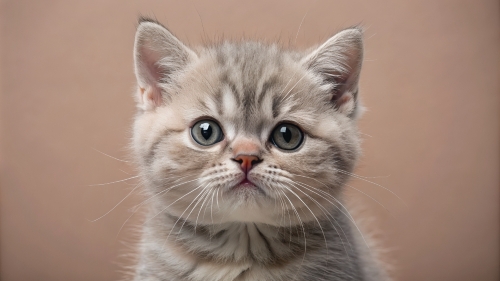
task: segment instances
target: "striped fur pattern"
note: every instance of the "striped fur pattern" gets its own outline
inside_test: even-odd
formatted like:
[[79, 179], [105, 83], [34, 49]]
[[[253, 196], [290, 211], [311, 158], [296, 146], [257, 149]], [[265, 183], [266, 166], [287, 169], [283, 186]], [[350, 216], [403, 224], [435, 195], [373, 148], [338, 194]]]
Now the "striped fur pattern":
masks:
[[[139, 23], [135, 45], [135, 69], [138, 85], [136, 96], [138, 111], [135, 121], [132, 147], [144, 183], [148, 210], [143, 229], [135, 280], [187, 280], [191, 281], [242, 280], [386, 280], [366, 246], [342, 200], [342, 189], [354, 166], [359, 153], [359, 137], [355, 122], [359, 111], [357, 87], [362, 58], [362, 34], [358, 28], [347, 29], [335, 35], [322, 45], [306, 53], [283, 49], [279, 46], [253, 42], [223, 42], [197, 49], [188, 48], [159, 23], [143, 18]], [[304, 141], [295, 151], [280, 150], [269, 141], [272, 129], [282, 122], [294, 123], [304, 131]], [[235, 149], [251, 142], [260, 161], [248, 174], [257, 189], [234, 188], [242, 179], [242, 170], [233, 159]], [[224, 135], [223, 140], [211, 146], [201, 146], [192, 139], [190, 129], [196, 121], [207, 118], [220, 124]]]

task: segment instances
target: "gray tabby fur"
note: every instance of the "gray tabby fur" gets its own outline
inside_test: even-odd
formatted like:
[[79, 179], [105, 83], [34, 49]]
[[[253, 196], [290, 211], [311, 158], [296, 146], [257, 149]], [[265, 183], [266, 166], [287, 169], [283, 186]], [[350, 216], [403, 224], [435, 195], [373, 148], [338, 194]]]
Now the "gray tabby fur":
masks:
[[[302, 53], [256, 42], [222, 43], [197, 49], [189, 49], [158, 22], [141, 18], [136, 36], [134, 54], [138, 89], [136, 95], [138, 110], [135, 120], [132, 146], [144, 186], [148, 211], [145, 219], [134, 280], [193, 280], [388, 280], [375, 259], [342, 201], [342, 191], [360, 152], [356, 118], [360, 109], [357, 93], [363, 51], [361, 30], [357, 27], [343, 30], [310, 52]], [[248, 175], [259, 189], [230, 189], [241, 181], [240, 166], [231, 160], [235, 149], [243, 143], [253, 144], [261, 161]], [[268, 141], [273, 127], [284, 121], [296, 123], [305, 133], [304, 143], [293, 152], [279, 150]], [[190, 129], [194, 122], [207, 117], [216, 120], [224, 130], [224, 140], [210, 147], [201, 147], [191, 138]]]

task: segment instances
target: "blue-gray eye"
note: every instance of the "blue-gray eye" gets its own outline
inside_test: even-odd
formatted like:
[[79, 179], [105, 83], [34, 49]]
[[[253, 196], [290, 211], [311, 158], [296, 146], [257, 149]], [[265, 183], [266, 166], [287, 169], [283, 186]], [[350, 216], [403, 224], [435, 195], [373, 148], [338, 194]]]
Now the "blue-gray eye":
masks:
[[215, 121], [209, 120], [201, 120], [196, 123], [191, 129], [191, 134], [194, 140], [201, 145], [205, 146], [209, 146], [215, 144], [223, 139], [223, 134], [221, 129], [219, 125]]
[[284, 150], [292, 150], [296, 149], [300, 146], [303, 141], [303, 132], [296, 126], [292, 124], [288, 123], [282, 123], [277, 126], [273, 131], [271, 135], [271, 140], [275, 146]]

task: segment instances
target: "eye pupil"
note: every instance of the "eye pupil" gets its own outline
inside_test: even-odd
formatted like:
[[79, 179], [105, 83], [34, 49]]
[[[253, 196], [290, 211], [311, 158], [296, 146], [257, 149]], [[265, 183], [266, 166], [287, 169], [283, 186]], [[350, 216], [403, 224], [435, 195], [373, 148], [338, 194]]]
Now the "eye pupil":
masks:
[[201, 125], [200, 123], [201, 134], [205, 140], [208, 140], [212, 134], [212, 129], [209, 123], [202, 123]]
[[284, 140], [285, 140], [288, 144], [292, 138], [292, 134], [290, 130], [285, 126], [283, 126], [280, 130], [281, 133]]
[[201, 120], [194, 124], [191, 130], [191, 135], [194, 140], [199, 144], [203, 146], [210, 146], [216, 143], [221, 141], [224, 137], [223, 133], [220, 126], [213, 120]]
[[293, 124], [289, 123], [284, 123], [274, 128], [272, 133], [270, 137], [270, 141], [277, 147], [284, 150], [294, 150], [298, 148], [303, 141], [304, 137], [303, 133], [299, 127]]

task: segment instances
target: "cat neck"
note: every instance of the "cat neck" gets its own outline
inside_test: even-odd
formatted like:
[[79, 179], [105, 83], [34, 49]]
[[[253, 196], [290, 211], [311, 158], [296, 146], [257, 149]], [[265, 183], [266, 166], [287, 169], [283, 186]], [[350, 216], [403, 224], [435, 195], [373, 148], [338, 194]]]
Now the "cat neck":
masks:
[[[155, 240], [158, 245], [151, 244], [147, 248], [163, 261], [162, 264], [167, 264], [173, 260], [181, 260], [183, 264], [192, 264], [193, 272], [189, 272], [187, 265], [178, 273], [186, 276], [195, 274], [193, 270], [199, 271], [202, 265], [211, 267], [217, 267], [217, 271], [230, 275], [238, 273], [235, 277], [249, 274], [267, 272], [273, 274], [279, 271], [281, 276], [293, 277], [295, 273], [306, 271], [310, 274], [321, 267], [322, 273], [330, 276], [347, 271], [356, 273], [357, 263], [357, 256], [354, 241], [350, 231], [348, 221], [344, 215], [339, 212], [333, 214], [330, 219], [319, 220], [321, 227], [315, 222], [289, 227], [280, 227], [259, 223], [239, 222], [205, 225], [196, 225], [192, 222], [167, 214], [160, 216], [146, 225], [146, 234], [142, 243], [151, 243]], [[166, 266], [174, 270], [175, 266], [171, 264]], [[310, 264], [310, 260], [321, 261]], [[272, 277], [266, 277], [261, 280], [267, 280]]]
[[264, 264], [268, 264], [290, 259], [291, 256], [300, 257], [305, 251], [312, 252], [324, 249], [349, 253], [351, 235], [348, 220], [343, 213], [336, 211], [330, 217], [292, 226], [275, 226], [261, 223], [243, 222], [228, 222], [220, 224], [203, 225], [168, 214], [163, 215], [165, 228], [162, 232], [168, 229], [167, 239], [174, 242], [189, 252], [195, 253], [206, 258], [227, 262], [236, 262], [248, 260]]

